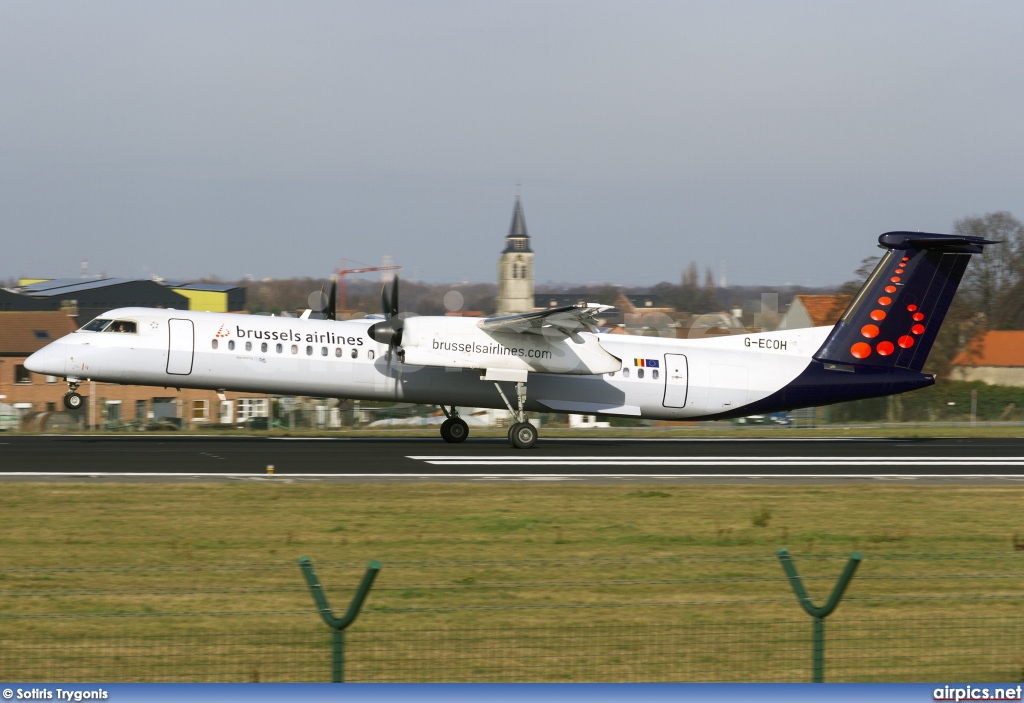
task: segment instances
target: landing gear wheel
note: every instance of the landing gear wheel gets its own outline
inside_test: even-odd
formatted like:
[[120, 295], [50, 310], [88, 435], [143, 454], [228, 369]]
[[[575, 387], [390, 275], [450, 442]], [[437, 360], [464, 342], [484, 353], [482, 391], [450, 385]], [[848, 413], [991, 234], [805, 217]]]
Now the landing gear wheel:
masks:
[[507, 434], [508, 442], [510, 446], [515, 446], [512, 439], [513, 433], [520, 423], [515, 421], [509, 428]]
[[536, 428], [531, 424], [527, 422], [523, 423], [516, 423], [510, 432], [510, 437], [513, 447], [520, 449], [528, 449], [534, 446], [537, 440], [538, 434]]
[[447, 441], [454, 443], [461, 443], [468, 437], [469, 431], [468, 424], [459, 417], [456, 416], [447, 421], [449, 424]]
[[63, 401], [66, 408], [70, 410], [77, 410], [82, 406], [83, 400], [82, 396], [75, 392], [70, 392], [65, 395]]
[[467, 423], [459, 417], [454, 416], [442, 423], [440, 430], [441, 435], [444, 440], [449, 443], [462, 443], [467, 437], [469, 432]]

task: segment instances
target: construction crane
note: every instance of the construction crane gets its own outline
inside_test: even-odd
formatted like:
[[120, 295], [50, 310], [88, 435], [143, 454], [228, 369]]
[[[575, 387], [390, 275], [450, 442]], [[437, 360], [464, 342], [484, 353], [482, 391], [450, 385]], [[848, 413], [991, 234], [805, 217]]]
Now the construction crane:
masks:
[[349, 274], [356, 274], [381, 271], [396, 271], [401, 270], [402, 266], [388, 264], [384, 264], [380, 266], [364, 266], [357, 268], [346, 268], [349, 260], [343, 259], [341, 268], [336, 271], [339, 293], [339, 310], [347, 310], [347, 302], [346, 283], [345, 276]]

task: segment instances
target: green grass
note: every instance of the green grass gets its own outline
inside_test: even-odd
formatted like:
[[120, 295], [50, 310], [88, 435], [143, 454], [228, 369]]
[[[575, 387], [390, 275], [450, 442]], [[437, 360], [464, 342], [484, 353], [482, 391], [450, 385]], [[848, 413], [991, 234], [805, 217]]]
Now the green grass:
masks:
[[[815, 602], [824, 602], [849, 553], [859, 549], [866, 557], [832, 623], [838, 631], [870, 620], [888, 637], [906, 622], [939, 623], [961, 619], [1020, 617], [1022, 601], [1000, 597], [1024, 594], [1024, 552], [1013, 549], [1014, 534], [1024, 535], [1024, 488], [932, 486], [656, 486], [491, 484], [289, 483], [285, 479], [256, 483], [191, 485], [160, 483], [4, 483], [0, 518], [0, 640], [16, 643], [32, 636], [62, 643], [120, 637], [169, 637], [198, 632], [230, 639], [231, 633], [257, 631], [251, 651], [289, 632], [319, 653], [325, 634], [295, 560], [310, 556], [336, 612], [345, 609], [369, 559], [381, 560], [384, 567], [350, 636], [352, 667], [370, 681], [407, 670], [372, 653], [402, 651], [402, 631], [487, 632], [496, 637], [517, 630], [582, 633], [581, 628], [634, 628], [653, 633], [669, 624], [696, 632], [722, 624], [753, 623], [739, 633], [785, 620], [810, 629], [773, 554], [782, 545], [790, 550]], [[1019, 648], [970, 672], [1003, 679], [1024, 667]], [[530, 680], [571, 680], [564, 662], [530, 670]], [[423, 642], [407, 644], [421, 680], [442, 669], [423, 664]], [[235, 681], [271, 678], [266, 667], [234, 673]], [[934, 663], [940, 634], [934, 632], [923, 656]], [[703, 678], [726, 678], [726, 670], [707, 663]], [[941, 656], [951, 665], [964, 653], [953, 648]], [[441, 657], [447, 645], [432, 639], [429, 649]], [[764, 646], [752, 640], [749, 655]], [[879, 647], [867, 638], [864, 651]]]

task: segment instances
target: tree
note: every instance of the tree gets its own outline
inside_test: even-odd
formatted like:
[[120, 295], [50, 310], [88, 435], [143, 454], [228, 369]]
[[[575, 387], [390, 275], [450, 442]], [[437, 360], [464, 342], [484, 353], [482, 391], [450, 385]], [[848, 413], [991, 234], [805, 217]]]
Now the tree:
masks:
[[977, 312], [984, 314], [991, 327], [999, 327], [992, 318], [1005, 318], [1006, 313], [1017, 313], [1001, 309], [999, 301], [1024, 280], [1024, 225], [1008, 212], [993, 212], [980, 217], [963, 218], [954, 224], [955, 234], [981, 237], [1002, 243], [986, 247], [983, 255], [973, 257], [962, 282], [960, 297]]

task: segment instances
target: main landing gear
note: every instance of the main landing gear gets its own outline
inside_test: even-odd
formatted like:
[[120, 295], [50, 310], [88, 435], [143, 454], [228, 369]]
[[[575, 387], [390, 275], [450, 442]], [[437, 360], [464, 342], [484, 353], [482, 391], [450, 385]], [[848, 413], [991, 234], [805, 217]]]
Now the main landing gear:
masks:
[[461, 443], [468, 437], [469, 431], [468, 425], [459, 415], [454, 405], [449, 412], [442, 404], [441, 408], [447, 418], [441, 425], [440, 430], [441, 437], [448, 443]]
[[524, 405], [526, 401], [527, 389], [526, 382], [516, 382], [517, 409], [514, 409], [497, 381], [495, 385], [512, 416], [516, 421], [509, 427], [508, 438], [510, 445], [518, 449], [529, 449], [536, 443], [538, 436], [536, 427], [530, 423], [524, 410]]
[[69, 384], [69, 390], [64, 397], [63, 401], [66, 408], [70, 410], [77, 410], [83, 405], [83, 397], [76, 392], [80, 382], [71, 381]]

